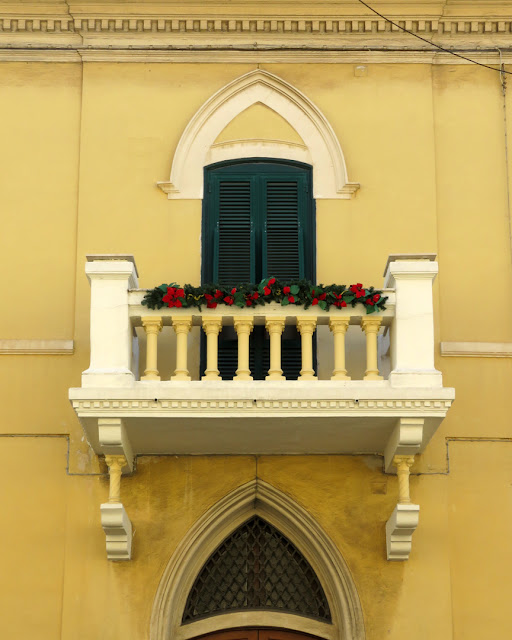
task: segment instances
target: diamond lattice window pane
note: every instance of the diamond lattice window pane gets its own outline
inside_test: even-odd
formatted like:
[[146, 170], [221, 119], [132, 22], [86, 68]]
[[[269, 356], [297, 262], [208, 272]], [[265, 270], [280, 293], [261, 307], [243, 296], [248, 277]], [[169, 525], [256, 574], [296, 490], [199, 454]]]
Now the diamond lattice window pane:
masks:
[[182, 622], [189, 622], [197, 618], [226, 611], [249, 609], [269, 609], [291, 612], [330, 621], [331, 617], [325, 593], [309, 563], [292, 543], [273, 526], [257, 516], [247, 521], [227, 538], [210, 557], [197, 577], [187, 601]]

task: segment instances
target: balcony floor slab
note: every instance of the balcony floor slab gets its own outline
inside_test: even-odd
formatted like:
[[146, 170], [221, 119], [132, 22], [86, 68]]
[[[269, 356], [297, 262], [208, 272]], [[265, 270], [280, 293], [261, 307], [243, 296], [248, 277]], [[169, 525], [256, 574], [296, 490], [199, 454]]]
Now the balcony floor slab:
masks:
[[388, 381], [371, 382], [367, 381], [263, 382], [200, 381], [196, 382], [137, 382], [126, 388], [70, 388], [70, 399], [90, 443], [96, 453], [103, 454], [98, 435], [98, 418], [121, 418], [134, 454], [181, 455], [228, 454], [382, 454], [399, 418], [413, 417], [424, 419], [423, 438], [419, 451], [423, 450], [445, 416], [454, 398], [454, 390], [450, 388], [392, 388]]

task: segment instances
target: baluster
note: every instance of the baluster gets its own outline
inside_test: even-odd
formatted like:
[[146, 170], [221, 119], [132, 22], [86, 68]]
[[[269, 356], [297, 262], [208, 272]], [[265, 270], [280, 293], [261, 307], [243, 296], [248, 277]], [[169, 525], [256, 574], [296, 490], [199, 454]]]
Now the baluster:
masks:
[[191, 379], [187, 366], [187, 358], [188, 354], [187, 349], [187, 338], [192, 326], [192, 316], [183, 316], [181, 317], [173, 317], [173, 327], [176, 334], [176, 368], [174, 374], [170, 379], [174, 381], [190, 381]]
[[158, 334], [162, 329], [162, 318], [155, 316], [147, 316], [141, 318], [142, 323], [147, 337], [146, 352], [146, 368], [141, 380], [149, 380], [158, 381], [161, 379], [157, 367], [157, 356]]
[[297, 319], [297, 327], [301, 335], [301, 344], [302, 366], [300, 373], [299, 380], [315, 380], [318, 378], [314, 375], [313, 362], [313, 344], [312, 339], [316, 326], [316, 318], [298, 316]]
[[279, 381], [286, 380], [281, 367], [281, 336], [283, 332], [285, 324], [285, 317], [272, 317], [266, 319], [265, 327], [269, 334], [270, 340], [270, 366], [266, 380], [270, 380]]
[[250, 334], [253, 328], [253, 317], [238, 316], [234, 316], [234, 324], [238, 337], [238, 367], [234, 380], [240, 381], [247, 380], [252, 380], [249, 367], [249, 340]]
[[204, 376], [201, 378], [204, 380], [220, 380], [218, 365], [218, 338], [219, 334], [222, 329], [222, 316], [217, 317], [209, 317], [203, 318], [203, 328], [206, 334], [207, 340], [207, 363]]
[[350, 380], [351, 378], [347, 374], [345, 359], [345, 337], [350, 321], [350, 317], [334, 318], [330, 317], [329, 326], [334, 338], [334, 370], [330, 380]]
[[361, 327], [366, 335], [366, 345], [367, 367], [364, 378], [364, 380], [381, 380], [384, 378], [379, 375], [377, 352], [377, 335], [382, 321], [382, 317], [363, 317], [361, 321]]

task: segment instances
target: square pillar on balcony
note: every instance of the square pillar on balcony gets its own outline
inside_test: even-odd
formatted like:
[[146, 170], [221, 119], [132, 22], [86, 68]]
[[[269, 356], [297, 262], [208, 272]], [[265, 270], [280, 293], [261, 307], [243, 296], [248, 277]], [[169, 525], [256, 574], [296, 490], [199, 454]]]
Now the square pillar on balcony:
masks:
[[138, 287], [137, 272], [133, 256], [96, 255], [87, 257], [86, 273], [91, 285], [90, 341], [90, 367], [82, 373], [82, 387], [111, 386], [131, 386], [135, 379], [132, 369], [132, 344], [133, 332], [128, 311], [128, 290]]
[[391, 359], [392, 369], [389, 379], [392, 387], [442, 387], [442, 374], [434, 367], [434, 325], [432, 284], [438, 272], [438, 265], [433, 254], [390, 256], [386, 269], [384, 287], [395, 288], [396, 300], [396, 311], [391, 327]]

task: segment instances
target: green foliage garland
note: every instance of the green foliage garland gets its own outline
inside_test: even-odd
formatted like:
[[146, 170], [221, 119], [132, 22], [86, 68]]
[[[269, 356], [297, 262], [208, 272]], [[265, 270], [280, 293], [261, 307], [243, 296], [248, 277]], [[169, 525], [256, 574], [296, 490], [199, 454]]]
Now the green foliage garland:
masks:
[[371, 287], [365, 288], [359, 283], [348, 286], [342, 285], [312, 285], [308, 280], [299, 280], [283, 283], [272, 277], [264, 279], [258, 284], [243, 284], [227, 288], [221, 285], [210, 284], [197, 287], [187, 284], [182, 287], [174, 283], [164, 284], [147, 291], [141, 303], [151, 309], [160, 309], [165, 306], [179, 308], [189, 308], [194, 307], [200, 310], [204, 304], [208, 308], [215, 308], [219, 305], [233, 306], [244, 308], [272, 303], [279, 303], [283, 306], [292, 305], [301, 306], [305, 309], [317, 305], [323, 310], [328, 311], [332, 306], [340, 308], [362, 304], [368, 314], [385, 310], [386, 297], [382, 297], [382, 292]]

